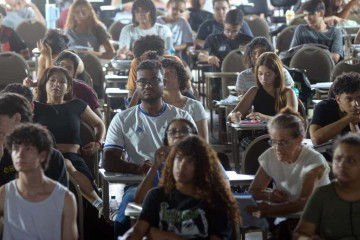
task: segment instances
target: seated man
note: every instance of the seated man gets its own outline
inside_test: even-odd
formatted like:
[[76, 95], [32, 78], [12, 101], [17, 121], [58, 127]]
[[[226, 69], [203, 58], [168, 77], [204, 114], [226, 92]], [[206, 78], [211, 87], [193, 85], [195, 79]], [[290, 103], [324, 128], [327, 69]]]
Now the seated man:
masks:
[[[208, 20], [202, 24], [200, 25], [195, 41], [196, 45], [200, 47], [201, 48], [204, 46], [206, 38], [211, 34], [220, 33], [224, 32], [224, 23], [226, 15], [230, 8], [230, 5], [228, 0], [214, 0], [213, 2], [214, 14], [214, 19]], [[253, 35], [249, 26], [246, 22], [244, 22], [241, 27], [240, 32], [247, 35], [252, 37]]]
[[338, 28], [327, 26], [325, 22], [324, 23], [325, 6], [322, 0], [309, 0], [303, 4], [302, 9], [304, 14], [304, 18], [307, 24], [303, 24], [299, 25], [296, 29], [291, 43], [290, 48], [300, 45], [305, 44], [321, 44], [327, 46], [331, 54], [331, 57], [336, 64], [344, 54], [343, 51], [343, 42], [341, 30]]
[[221, 64], [224, 59], [229, 52], [233, 50], [245, 45], [251, 41], [252, 37], [249, 36], [240, 32], [240, 30], [243, 24], [243, 13], [237, 9], [233, 9], [228, 12], [225, 19], [224, 26], [224, 31], [221, 33], [214, 33], [207, 37], [202, 51], [198, 57], [200, 62], [207, 62], [214, 67], [220, 70]]
[[[165, 134], [165, 128], [174, 118], [185, 118], [195, 125], [194, 121], [188, 113], [180, 109], [164, 103], [162, 99], [164, 83], [164, 71], [159, 61], [146, 60], [140, 63], [137, 68], [137, 75], [136, 88], [142, 103], [117, 114], [112, 120], [108, 130], [104, 147], [104, 167], [106, 171], [138, 174], [142, 175], [146, 174], [152, 164], [156, 150], [162, 146], [162, 139]], [[115, 237], [124, 234], [130, 227], [130, 219], [125, 216], [124, 212], [128, 202], [134, 201], [134, 195], [137, 187], [133, 185], [125, 188], [122, 202], [121, 202], [115, 223]]]
[[359, 103], [360, 105], [360, 73], [350, 72], [338, 76], [335, 80], [332, 86], [332, 90], [335, 98], [326, 99], [316, 105], [314, 111], [312, 121], [309, 128], [311, 140], [315, 144], [322, 144], [332, 139], [340, 134], [344, 134], [348, 132], [359, 132], [360, 114]]
[[[5, 184], [16, 178], [16, 171], [14, 167], [10, 153], [4, 146], [5, 137], [13, 132], [16, 126], [22, 123], [31, 122], [33, 114], [30, 102], [22, 96], [11, 92], [17, 92], [22, 91], [25, 96], [32, 96], [30, 89], [22, 85], [18, 85], [16, 86], [3, 89], [8, 93], [0, 92], [0, 174], [0, 186]], [[60, 152], [55, 149], [52, 149], [48, 166], [44, 172], [46, 176], [58, 182], [67, 187], [68, 183], [64, 159]], [[28, 89], [28, 91], [21, 90], [21, 86], [24, 89]]]
[[3, 6], [0, 5], [0, 52], [13, 51], [22, 55], [25, 59], [29, 59], [30, 58], [30, 54], [29, 50], [22, 39], [19, 36], [13, 29], [6, 26], [2, 25], [3, 19], [7, 15], [6, 10]]

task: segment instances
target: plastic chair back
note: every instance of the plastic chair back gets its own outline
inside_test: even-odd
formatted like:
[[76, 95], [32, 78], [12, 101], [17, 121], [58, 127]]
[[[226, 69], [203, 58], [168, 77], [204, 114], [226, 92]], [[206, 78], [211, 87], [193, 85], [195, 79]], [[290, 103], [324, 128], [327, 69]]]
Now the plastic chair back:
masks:
[[342, 74], [343, 73], [351, 72], [355, 72], [360, 73], [360, 59], [356, 58], [347, 58], [349, 59], [345, 59], [336, 64], [331, 74], [331, 81], [334, 81], [336, 77]]
[[265, 37], [270, 41], [271, 41], [270, 30], [268, 24], [265, 19], [256, 15], [250, 15], [245, 17], [245, 20], [248, 24], [255, 38], [256, 37], [261, 36]]
[[276, 49], [278, 53], [285, 51], [287, 51], [289, 48], [294, 34], [296, 26], [288, 26], [279, 33], [276, 39]]
[[22, 22], [17, 26], [15, 30], [18, 34], [22, 40], [24, 40], [25, 44], [26, 44], [30, 51], [35, 48], [37, 47], [37, 42], [45, 36], [47, 30], [45, 25], [37, 21], [29, 20], [27, 20]]
[[4, 89], [6, 85], [12, 83], [22, 83], [24, 78], [29, 77], [30, 75], [30, 70], [28, 65], [24, 58], [20, 55], [14, 52], [4, 52], [0, 53], [0, 89]]

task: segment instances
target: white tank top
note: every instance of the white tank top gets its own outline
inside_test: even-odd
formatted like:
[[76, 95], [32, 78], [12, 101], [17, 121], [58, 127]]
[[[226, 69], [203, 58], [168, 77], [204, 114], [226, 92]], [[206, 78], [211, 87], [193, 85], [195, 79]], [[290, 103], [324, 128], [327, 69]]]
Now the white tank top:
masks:
[[65, 193], [67, 189], [57, 182], [53, 191], [47, 199], [39, 202], [30, 202], [24, 199], [19, 193], [14, 180], [5, 185], [4, 217], [4, 227], [3, 240], [14, 239], [60, 240], [61, 238], [62, 214], [63, 210]]

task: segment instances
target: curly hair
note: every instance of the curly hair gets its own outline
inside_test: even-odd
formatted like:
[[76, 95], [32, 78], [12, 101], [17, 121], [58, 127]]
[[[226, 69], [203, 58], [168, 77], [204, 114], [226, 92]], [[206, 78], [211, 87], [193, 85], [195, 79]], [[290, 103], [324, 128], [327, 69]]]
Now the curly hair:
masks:
[[52, 51], [52, 54], [55, 55], [59, 54], [59, 53], [68, 48], [69, 40], [68, 36], [64, 34], [60, 31], [56, 29], [49, 29], [46, 33], [45, 37], [43, 39], [44, 42], [49, 45]]
[[3, 93], [15, 93], [19, 94], [24, 97], [31, 103], [33, 102], [34, 95], [30, 88], [20, 83], [13, 83], [6, 85], [6, 87], [0, 92]]
[[293, 130], [292, 131], [292, 135], [293, 137], [297, 137], [301, 135], [305, 137], [305, 124], [304, 120], [300, 115], [298, 112], [294, 112], [292, 108], [286, 108], [281, 110], [279, 114], [275, 115], [275, 117], [270, 120], [267, 125], [268, 130], [287, 129]]
[[192, 129], [192, 134], [197, 135], [198, 135], [198, 132], [196, 128], [193, 124], [193, 123], [186, 119], [182, 118], [177, 118], [179, 119], [173, 119], [167, 126], [165, 130], [165, 134], [163, 142], [164, 146], [169, 146], [168, 138], [167, 133], [167, 132], [172, 124], [176, 122], [180, 122], [186, 125]]
[[190, 88], [190, 78], [188, 74], [183, 65], [178, 62], [171, 59], [165, 58], [161, 61], [163, 68], [170, 68], [175, 70], [176, 71], [177, 79], [178, 77], [180, 91], [183, 91], [189, 88]]
[[105, 25], [98, 19], [94, 10], [91, 4], [86, 0], [75, 0], [71, 5], [69, 9], [69, 10], [65, 25], [65, 29], [74, 29], [77, 25], [75, 18], [76, 12], [75, 14], [75, 9], [81, 6], [86, 6], [90, 13], [90, 20], [89, 18], [90, 28], [92, 28], [96, 26], [100, 26], [106, 29]]
[[360, 90], [360, 74], [355, 72], [347, 72], [337, 76], [333, 83], [331, 87], [333, 94], [338, 95], [342, 94], [343, 93], [353, 93]]
[[33, 117], [33, 113], [31, 103], [23, 96], [17, 93], [7, 92], [2, 92], [0, 95], [0, 115], [5, 115], [9, 117], [11, 117], [15, 115], [13, 114], [19, 113], [21, 117], [21, 122], [31, 122]]
[[37, 100], [42, 103], [47, 103], [47, 98], [46, 85], [48, 81], [53, 74], [57, 72], [61, 72], [64, 73], [67, 80], [67, 83], [69, 91], [65, 94], [64, 98], [65, 102], [67, 100], [71, 100], [73, 97], [72, 90], [73, 80], [69, 73], [65, 68], [57, 66], [53, 66], [46, 69], [43, 75], [39, 81], [37, 86], [38, 90], [38, 98]]
[[156, 35], [147, 35], [141, 37], [137, 40], [134, 42], [133, 51], [135, 58], [139, 59], [145, 52], [150, 51], [156, 51], [159, 56], [163, 56], [164, 55], [165, 47], [165, 43], [163, 39], [160, 36]]
[[272, 45], [267, 38], [263, 37], [256, 37], [250, 42], [246, 45], [244, 56], [244, 62], [249, 68], [253, 68], [255, 67], [255, 63], [252, 63], [251, 59], [251, 55], [254, 49], [261, 46], [265, 47], [265, 52], [274, 52], [274, 49]]
[[136, 71], [137, 73], [140, 70], [156, 70], [160, 71], [161, 74], [164, 75], [164, 70], [161, 64], [158, 60], [146, 60], [144, 61], [143, 61], [137, 66]]
[[284, 93], [285, 87], [285, 78], [283, 68], [283, 66], [280, 59], [275, 53], [271, 52], [266, 52], [261, 54], [259, 58], [257, 60], [255, 67], [255, 73], [256, 81], [258, 88], [263, 88], [260, 82], [258, 75], [259, 67], [261, 66], [265, 66], [274, 72], [275, 74], [274, 88], [276, 89], [275, 94], [275, 111], [278, 112], [286, 105]]
[[191, 157], [195, 159], [195, 173], [193, 182], [197, 196], [208, 203], [211, 208], [222, 207], [228, 214], [231, 220], [234, 225], [240, 222], [240, 211], [234, 198], [230, 190], [226, 185], [224, 178], [219, 167], [217, 153], [213, 150], [209, 144], [208, 144], [198, 136], [192, 135], [180, 140], [172, 149], [165, 161], [165, 165], [163, 169], [160, 181], [159, 186], [164, 188], [165, 194], [168, 195], [170, 191], [176, 188], [176, 183], [173, 174], [174, 160], [176, 156], [180, 154], [185, 157]]
[[47, 168], [51, 151], [52, 144], [53, 144], [51, 135], [47, 129], [39, 124], [29, 123], [24, 123], [17, 126], [13, 132], [7, 137], [6, 142], [6, 147], [11, 150], [14, 144], [22, 144], [26, 145], [33, 146], [37, 149], [39, 153], [46, 152], [46, 156], [44, 161], [40, 163], [43, 170]]
[[143, 10], [151, 12], [150, 13], [151, 25], [153, 26], [156, 22], [157, 15], [156, 12], [156, 8], [154, 4], [151, 0], [135, 0], [133, 4], [131, 12], [132, 14], [132, 22], [134, 26], [138, 26], [139, 24], [136, 20], [135, 16], [135, 12], [140, 8]]

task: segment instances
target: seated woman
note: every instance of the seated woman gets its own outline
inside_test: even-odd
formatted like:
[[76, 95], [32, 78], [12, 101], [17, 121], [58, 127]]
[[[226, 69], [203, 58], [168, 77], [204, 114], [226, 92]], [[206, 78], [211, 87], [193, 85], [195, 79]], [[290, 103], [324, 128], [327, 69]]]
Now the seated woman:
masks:
[[[304, 123], [299, 114], [294, 112], [290, 109], [285, 109], [271, 120], [268, 124], [268, 129], [270, 137], [270, 143], [272, 147], [265, 151], [259, 158], [259, 162], [260, 166], [252, 183], [249, 189], [255, 199], [264, 201], [255, 206], [249, 206], [248, 209], [253, 215], [264, 217], [273, 217], [295, 213], [302, 211], [308, 199], [317, 187], [330, 183], [328, 175], [330, 169], [324, 157], [313, 149], [302, 144], [303, 139], [305, 134]], [[273, 181], [273, 189], [268, 192], [267, 187]], [[286, 240], [291, 238], [282, 238]]]
[[[238, 75], [236, 83], [236, 89], [239, 95], [244, 95], [248, 89], [256, 85], [256, 79], [254, 70], [256, 62], [260, 55], [265, 52], [274, 52], [274, 49], [270, 42], [264, 37], [255, 37], [250, 43], [246, 45], [244, 62], [249, 68], [243, 71]], [[287, 70], [283, 68], [285, 79], [285, 85], [291, 87], [295, 84], [291, 76]]]
[[154, 3], [150, 0], [135, 0], [132, 9], [132, 24], [124, 26], [120, 34], [119, 39], [119, 49], [117, 55], [120, 59], [131, 59], [134, 57], [133, 52], [133, 43], [137, 40], [142, 36], [149, 35], [158, 35], [164, 40], [165, 44], [165, 49], [169, 50], [173, 48], [172, 34], [170, 29], [166, 26], [162, 24], [156, 23], [156, 9]]
[[357, 227], [360, 223], [360, 138], [358, 134], [350, 133], [339, 138], [334, 145], [334, 152], [332, 166], [332, 171], [336, 179], [328, 185], [319, 187], [309, 200], [299, 223], [295, 230], [294, 239], [344, 239], [360, 239], [360, 228]]
[[158, 16], [157, 20], [158, 23], [163, 24], [167, 26], [171, 29], [172, 33], [172, 37], [175, 51], [174, 54], [180, 58], [186, 60], [187, 58], [186, 51], [187, 47], [193, 44], [193, 37], [191, 27], [188, 22], [183, 16], [183, 15], [186, 10], [186, 0], [169, 0], [167, 6], [167, 14], [163, 16]]
[[76, 202], [73, 194], [68, 189], [57, 182], [45, 176], [44, 171], [49, 162], [50, 158], [52, 142], [52, 138], [49, 133], [45, 128], [38, 125], [28, 123], [19, 126], [7, 137], [6, 142], [7, 148], [10, 150], [14, 167], [18, 173], [18, 177], [0, 188], [0, 215], [4, 218], [3, 233], [2, 235], [3, 239], [52, 239], [56, 240], [65, 239], [74, 240], [78, 238], [76, 221], [77, 211]]
[[25, 0], [5, 0], [5, 6], [7, 11], [7, 15], [3, 20], [3, 24], [8, 27], [15, 29], [22, 22], [26, 20], [35, 20], [41, 23], [46, 27], [46, 23], [45, 19], [37, 7], [34, 3], [28, 2]]
[[[94, 178], [84, 160], [79, 154], [80, 150], [84, 154], [91, 155], [100, 149], [105, 136], [105, 127], [102, 121], [82, 100], [76, 99], [72, 99], [72, 79], [67, 70], [61, 67], [52, 67], [45, 70], [43, 77], [38, 82], [38, 102], [34, 102], [34, 121], [47, 127], [52, 133], [56, 141], [57, 149], [63, 154], [64, 158], [70, 160], [66, 162], [68, 171], [79, 183], [80, 187], [85, 198], [99, 210], [102, 208], [102, 201], [95, 191], [96, 187], [93, 182]], [[82, 120], [95, 129], [96, 135], [96, 140], [81, 147], [80, 130], [80, 126]]]
[[[269, 120], [284, 107], [289, 107], [297, 112], [298, 104], [296, 96], [292, 89], [285, 87], [285, 82], [283, 66], [279, 58], [275, 53], [270, 52], [266, 52], [261, 54], [256, 63], [255, 68], [256, 85], [247, 91], [233, 111], [229, 114], [228, 119], [229, 121], [234, 122], [239, 121], [241, 118], [246, 116], [255, 120], [263, 121], [267, 121]], [[253, 112], [247, 115], [251, 109], [253, 105]]]
[[189, 136], [173, 146], [165, 162], [158, 188], [153, 189], [147, 194], [143, 204], [143, 208], [138, 221], [131, 230], [126, 233], [123, 239], [141, 239], [146, 235], [153, 239], [182, 239], [186, 238], [207, 239], [230, 239], [231, 231], [232, 227], [236, 226], [240, 223], [239, 210], [236, 202], [229, 188], [227, 187], [218, 164], [215, 163], [218, 161], [215, 151], [203, 140], [197, 136]]
[[200, 136], [205, 140], [208, 141], [208, 129], [206, 113], [204, 108], [202, 104], [198, 101], [182, 95], [182, 92], [189, 88], [189, 77], [185, 69], [182, 64], [178, 62], [171, 59], [164, 58], [161, 62], [163, 67], [165, 71], [165, 82], [163, 94], [163, 100], [167, 103], [186, 111], [191, 115], [195, 122]]
[[351, 16], [353, 15], [357, 15], [357, 12], [352, 12], [355, 10], [359, 10], [360, 6], [360, 1], [358, 0], [351, 0], [347, 1], [341, 0], [323, 0], [326, 8], [325, 13], [324, 21], [328, 24], [331, 25], [336, 25], [341, 22], [348, 19], [354, 18], [358, 20], [358, 16]]
[[[66, 33], [70, 40], [69, 46], [75, 46], [90, 47], [94, 50], [89, 50], [89, 52], [95, 55], [100, 58], [109, 59], [114, 58], [115, 51], [110, 41], [111, 36], [107, 33], [106, 28], [102, 22], [96, 17], [96, 14], [90, 3], [86, 0], [75, 0], [73, 4], [70, 7], [68, 16], [65, 27]], [[100, 51], [101, 46], [104, 48], [105, 52]]]

